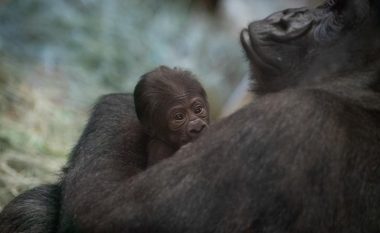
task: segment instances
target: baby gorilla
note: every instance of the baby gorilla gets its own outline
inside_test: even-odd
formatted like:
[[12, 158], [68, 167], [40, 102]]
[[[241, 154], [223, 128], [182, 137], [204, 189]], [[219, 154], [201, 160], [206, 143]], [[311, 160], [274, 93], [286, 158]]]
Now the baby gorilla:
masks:
[[148, 166], [156, 163], [161, 160], [171, 156], [183, 145], [199, 137], [204, 130], [208, 127], [209, 121], [209, 107], [205, 90], [191, 72], [176, 68], [172, 69], [165, 66], [161, 66], [143, 75], [134, 90], [134, 99], [137, 116], [150, 138], [147, 148], [148, 154]]

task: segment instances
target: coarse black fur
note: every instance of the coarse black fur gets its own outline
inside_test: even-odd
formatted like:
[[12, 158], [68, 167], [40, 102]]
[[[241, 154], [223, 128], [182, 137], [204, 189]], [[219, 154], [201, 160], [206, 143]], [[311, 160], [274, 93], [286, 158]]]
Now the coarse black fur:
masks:
[[90, 118], [77, 144], [71, 153], [69, 161], [64, 170], [64, 175], [74, 167], [81, 163], [85, 167], [90, 166], [91, 163], [84, 164], [80, 161], [91, 159], [95, 163], [97, 158], [105, 161], [112, 157], [112, 163], [120, 161], [119, 165], [123, 167], [124, 171], [128, 177], [133, 175], [145, 169], [146, 165], [146, 156], [140, 156], [145, 153], [146, 136], [143, 132], [142, 127], [137, 118], [134, 109], [135, 109], [132, 94], [108, 94], [100, 98], [94, 107]]
[[[87, 139], [81, 137], [62, 182], [62, 217], [59, 232], [117, 232], [140, 233], [150, 232], [163, 233], [237, 233], [241, 232], [264, 233], [380, 233], [380, 75], [380, 44], [379, 5], [376, 0], [333, 0], [316, 9], [298, 9], [282, 11], [254, 24], [242, 32], [242, 43], [258, 80], [253, 87], [261, 94], [253, 103], [211, 126], [208, 131], [188, 147], [181, 148], [175, 155], [136, 175], [128, 178], [122, 165], [122, 151], [118, 151], [116, 143], [107, 151], [95, 146], [92, 150], [79, 150], [98, 141], [95, 134]], [[92, 125], [94, 133], [111, 119], [112, 115]], [[121, 106], [130, 106], [133, 100], [120, 101]], [[116, 102], [120, 96], [109, 96]], [[114, 132], [119, 132], [115, 122]], [[131, 148], [139, 148], [137, 144]]]
[[58, 227], [59, 212], [60, 206], [60, 185], [42, 185], [27, 191], [21, 194], [11, 201], [3, 210], [0, 214], [0, 233], [55, 233]]

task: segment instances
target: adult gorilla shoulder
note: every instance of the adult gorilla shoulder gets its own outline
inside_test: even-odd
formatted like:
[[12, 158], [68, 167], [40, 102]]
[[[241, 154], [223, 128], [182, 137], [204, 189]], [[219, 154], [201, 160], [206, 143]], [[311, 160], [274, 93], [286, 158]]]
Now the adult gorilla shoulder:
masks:
[[[262, 95], [250, 105], [214, 125], [192, 145], [181, 149], [172, 157], [129, 179], [116, 179], [111, 175], [97, 176], [84, 167], [77, 170], [75, 162], [65, 178], [63, 205], [67, 215], [81, 232], [295, 232], [380, 232], [380, 186], [377, 181], [380, 171], [380, 127], [379, 62], [380, 42], [379, 7], [377, 1], [367, 0], [328, 1], [316, 9], [292, 9], [279, 12], [263, 20], [250, 24], [249, 28], [242, 31], [242, 43], [255, 73], [256, 83], [253, 87]], [[96, 171], [101, 173], [108, 168], [94, 157], [89, 157], [82, 162], [96, 164]], [[99, 183], [102, 188], [92, 188], [86, 184]], [[122, 174], [122, 167], [116, 167], [112, 170], [118, 174]]]

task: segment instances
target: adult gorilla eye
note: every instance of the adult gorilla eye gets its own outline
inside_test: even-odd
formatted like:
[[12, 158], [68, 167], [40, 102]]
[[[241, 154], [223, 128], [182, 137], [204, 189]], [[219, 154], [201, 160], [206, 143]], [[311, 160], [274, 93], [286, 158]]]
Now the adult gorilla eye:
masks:
[[331, 0], [327, 0], [327, 2], [325, 3], [330, 9], [334, 10], [338, 10], [338, 11], [342, 10], [345, 4], [345, 1]]
[[329, 7], [330, 5], [330, 7], [335, 5], [336, 4], [336, 0], [327, 0], [326, 3]]
[[174, 120], [183, 120], [184, 118], [184, 114], [182, 113], [176, 113], [174, 118], [176, 119]]
[[279, 20], [279, 21], [274, 24], [276, 26], [282, 30], [286, 31], [287, 29], [288, 31], [289, 25], [289, 24], [286, 20], [282, 19]]

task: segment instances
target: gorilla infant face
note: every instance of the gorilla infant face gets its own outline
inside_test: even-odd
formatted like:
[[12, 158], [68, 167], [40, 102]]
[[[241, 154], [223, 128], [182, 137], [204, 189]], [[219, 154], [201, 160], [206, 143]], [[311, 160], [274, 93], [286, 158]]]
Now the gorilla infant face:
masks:
[[161, 66], [142, 76], [139, 82], [136, 86], [134, 94], [135, 98], [136, 113], [139, 119], [152, 139], [156, 139], [166, 144], [176, 150], [183, 145], [199, 137], [207, 127], [209, 123], [209, 107], [206, 94], [200, 83], [196, 80], [194, 75], [188, 71]]
[[200, 96], [195, 96], [190, 93], [188, 95], [182, 96], [173, 96], [174, 104], [169, 107], [167, 111], [167, 116], [168, 122], [166, 130], [168, 139], [171, 143], [176, 145], [181, 146], [195, 139], [207, 128], [209, 121], [209, 111], [205, 99]]

